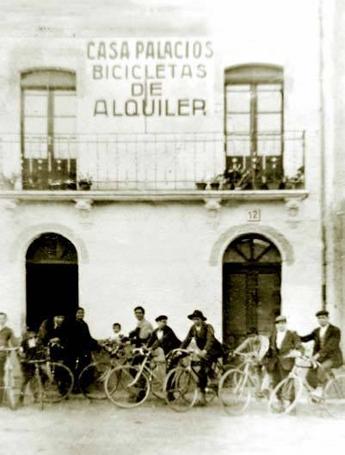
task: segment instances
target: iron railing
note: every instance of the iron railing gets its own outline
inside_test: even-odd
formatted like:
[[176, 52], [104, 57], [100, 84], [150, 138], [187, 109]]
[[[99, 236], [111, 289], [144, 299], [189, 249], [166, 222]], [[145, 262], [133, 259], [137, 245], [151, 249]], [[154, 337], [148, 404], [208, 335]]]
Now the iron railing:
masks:
[[286, 189], [304, 186], [305, 132], [290, 132], [283, 135], [256, 135], [257, 150], [253, 150], [251, 136], [247, 134], [228, 134], [226, 138], [220, 133], [148, 134], [83, 135], [73, 136], [26, 136], [4, 135], [0, 136], [0, 184], [3, 189], [45, 190], [50, 189], [71, 190], [75, 189], [110, 190], [188, 190], [208, 188], [237, 189]]

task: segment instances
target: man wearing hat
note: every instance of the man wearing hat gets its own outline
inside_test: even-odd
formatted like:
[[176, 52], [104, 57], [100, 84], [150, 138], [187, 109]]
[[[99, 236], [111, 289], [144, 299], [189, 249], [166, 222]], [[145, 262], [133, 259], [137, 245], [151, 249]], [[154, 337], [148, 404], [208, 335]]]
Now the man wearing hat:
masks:
[[166, 315], [159, 315], [155, 320], [157, 323], [157, 328], [153, 332], [147, 343], [147, 347], [153, 350], [153, 355], [154, 359], [157, 364], [156, 372], [156, 376], [161, 378], [161, 381], [163, 384], [166, 373], [166, 371], [171, 369], [176, 365], [173, 363], [166, 364], [166, 357], [170, 351], [177, 348], [181, 346], [181, 341], [177, 337], [175, 333], [167, 324], [168, 319]]
[[269, 349], [266, 356], [266, 367], [272, 377], [273, 386], [275, 387], [281, 380], [288, 376], [294, 365], [296, 353], [301, 350], [301, 342], [299, 337], [296, 332], [287, 329], [287, 320], [285, 316], [280, 315], [275, 318], [275, 329], [270, 338]]
[[155, 320], [157, 323], [157, 328], [153, 332], [147, 344], [147, 347], [154, 349], [161, 347], [164, 352], [165, 356], [172, 350], [177, 348], [181, 345], [181, 341], [177, 337], [174, 331], [167, 325], [168, 317], [164, 315], [159, 315]]
[[327, 380], [327, 374], [330, 369], [340, 367], [343, 363], [343, 358], [340, 346], [341, 332], [339, 328], [329, 323], [329, 312], [325, 310], [321, 310], [316, 313], [319, 327], [313, 330], [310, 334], [300, 337], [302, 342], [314, 341], [313, 352], [313, 359], [321, 364], [321, 367], [308, 370], [307, 380], [312, 387], [316, 388], [316, 395], [321, 396], [324, 386]]
[[187, 348], [193, 338], [196, 345], [199, 350], [198, 354], [201, 359], [201, 364], [199, 374], [199, 384], [201, 396], [201, 403], [205, 403], [205, 390], [207, 383], [208, 375], [214, 362], [223, 355], [223, 351], [221, 343], [215, 338], [213, 326], [205, 322], [207, 319], [200, 310], [195, 310], [192, 314], [188, 315], [188, 319], [192, 320], [193, 324], [190, 329], [184, 341], [182, 342], [181, 347], [183, 349]]

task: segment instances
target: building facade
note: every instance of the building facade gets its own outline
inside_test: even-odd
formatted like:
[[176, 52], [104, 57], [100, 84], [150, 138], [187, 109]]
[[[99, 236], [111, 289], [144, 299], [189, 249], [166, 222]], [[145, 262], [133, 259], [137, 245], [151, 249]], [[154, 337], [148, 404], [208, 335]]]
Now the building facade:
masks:
[[314, 313], [321, 307], [324, 276], [321, 189], [322, 137], [321, 106], [320, 13], [319, 2], [230, 1], [216, 9], [207, 2], [152, 1], [141, 2], [101, 2], [93, 12], [90, 2], [73, 2], [62, 11], [57, 7], [43, 12], [34, 4], [29, 14], [18, 6], [15, 16], [8, 15], [2, 33], [0, 78], [1, 228], [1, 305], [18, 331], [27, 325], [36, 329], [42, 319], [57, 312], [72, 313], [78, 304], [84, 307], [93, 333], [99, 338], [109, 335], [111, 322], [120, 321], [125, 331], [134, 328], [133, 309], [137, 304], [145, 307], [150, 321], [163, 312], [181, 337], [186, 332], [189, 322], [186, 316], [199, 307], [215, 327], [217, 336], [229, 344], [237, 343], [253, 325], [262, 333], [270, 333], [276, 313], [287, 314], [290, 326], [302, 333], [314, 326]]

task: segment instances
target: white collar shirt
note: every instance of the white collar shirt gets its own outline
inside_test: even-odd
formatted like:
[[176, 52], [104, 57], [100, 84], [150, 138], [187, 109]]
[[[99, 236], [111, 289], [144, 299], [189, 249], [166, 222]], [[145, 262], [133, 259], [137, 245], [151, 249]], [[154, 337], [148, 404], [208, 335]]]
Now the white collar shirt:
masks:
[[277, 332], [276, 341], [277, 348], [280, 349], [283, 341], [285, 337], [286, 333], [286, 331], [282, 332]]
[[321, 327], [320, 328], [320, 337], [323, 338], [324, 338], [327, 330], [329, 326], [329, 324], [325, 325], [327, 326]]

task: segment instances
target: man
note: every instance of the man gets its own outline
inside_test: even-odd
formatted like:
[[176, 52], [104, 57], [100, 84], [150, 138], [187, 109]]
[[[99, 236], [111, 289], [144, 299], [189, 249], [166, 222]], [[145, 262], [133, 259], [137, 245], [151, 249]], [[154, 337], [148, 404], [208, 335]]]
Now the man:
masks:
[[259, 335], [257, 329], [254, 327], [250, 327], [247, 332], [247, 338], [234, 350], [234, 354], [239, 354], [241, 353], [250, 355], [255, 363], [253, 366], [254, 367], [254, 371], [257, 377], [256, 384], [256, 394], [258, 398], [266, 396], [268, 392], [270, 379], [264, 367], [264, 362], [263, 360], [269, 348], [269, 338], [264, 335]]
[[[97, 341], [91, 336], [88, 324], [84, 321], [85, 311], [83, 308], [79, 307], [76, 312], [74, 320], [71, 321], [69, 328], [68, 353], [68, 365], [75, 374], [77, 366], [78, 373], [88, 364], [91, 362], [91, 351], [98, 351], [100, 347]], [[78, 360], [78, 366], [76, 365]]]
[[170, 351], [177, 348], [181, 346], [181, 341], [177, 337], [173, 330], [167, 325], [168, 318], [164, 315], [159, 315], [155, 320], [157, 323], [157, 328], [153, 332], [150, 337], [147, 343], [147, 347], [152, 349], [152, 354], [153, 358], [156, 363], [156, 367], [155, 371], [156, 377], [161, 379], [160, 383], [163, 383], [167, 368], [168, 370], [172, 369], [174, 365], [170, 362], [166, 366], [166, 358]]
[[[287, 318], [281, 315], [275, 318], [275, 329], [270, 338], [270, 342], [268, 351], [265, 357], [267, 359], [266, 366], [267, 370], [271, 373], [273, 385], [274, 387], [289, 374], [293, 367], [295, 361], [294, 357], [296, 357], [301, 349], [301, 342], [299, 337], [296, 332], [287, 329]], [[289, 400], [293, 399], [292, 395]]]
[[151, 323], [145, 319], [145, 312], [144, 307], [138, 306], [134, 309], [134, 313], [137, 320], [137, 326], [129, 335], [131, 342], [135, 347], [139, 347], [147, 343], [153, 331], [153, 327]]
[[195, 310], [192, 314], [188, 315], [188, 319], [192, 320], [193, 324], [190, 329], [184, 341], [182, 342], [181, 347], [183, 349], [187, 348], [193, 338], [198, 349], [198, 354], [201, 362], [199, 374], [200, 404], [206, 404], [205, 395], [205, 389], [207, 385], [208, 376], [211, 371], [212, 365], [217, 359], [223, 355], [223, 351], [221, 343], [215, 338], [213, 326], [205, 322], [207, 319], [200, 310]]
[[10, 328], [6, 326], [7, 316], [5, 312], [0, 312], [0, 405], [2, 404], [5, 384], [4, 385], [5, 365], [7, 356], [7, 352], [3, 350], [4, 349], [16, 346], [16, 340], [13, 332]]
[[269, 341], [268, 337], [263, 335], [259, 335], [257, 330], [255, 327], [251, 327], [247, 332], [247, 338], [235, 349], [234, 354], [242, 353], [247, 354], [251, 354], [259, 364], [262, 361], [267, 352], [269, 348]]
[[164, 315], [159, 315], [155, 320], [157, 323], [157, 328], [153, 332], [147, 343], [147, 347], [151, 347], [152, 349], [161, 348], [164, 352], [165, 357], [172, 350], [177, 348], [181, 346], [181, 341], [177, 337], [174, 331], [167, 325], [168, 317]]
[[50, 345], [52, 360], [57, 361], [65, 361], [66, 359], [68, 344], [68, 328], [63, 314], [56, 314], [56, 315], [43, 321], [39, 329], [38, 334], [39, 341], [45, 346]]
[[321, 397], [325, 383], [327, 382], [328, 371], [329, 372], [331, 368], [339, 368], [343, 363], [343, 358], [340, 346], [341, 333], [340, 329], [329, 322], [329, 312], [325, 310], [321, 310], [316, 313], [319, 327], [313, 330], [310, 334], [300, 337], [302, 342], [314, 341], [313, 351], [313, 355], [312, 359], [320, 363], [320, 367], [308, 370], [307, 379], [312, 387], [316, 388], [315, 395]]

